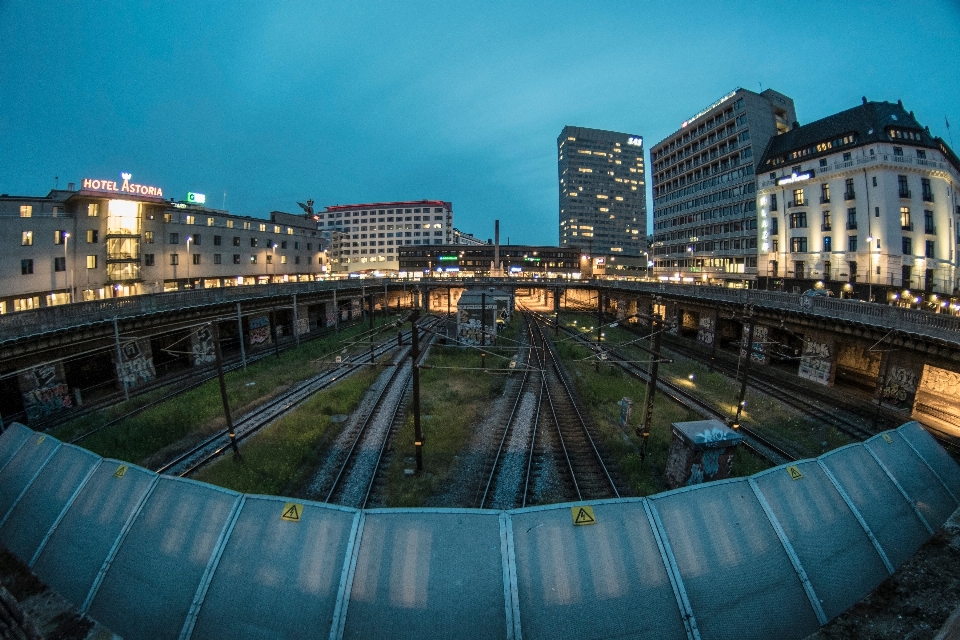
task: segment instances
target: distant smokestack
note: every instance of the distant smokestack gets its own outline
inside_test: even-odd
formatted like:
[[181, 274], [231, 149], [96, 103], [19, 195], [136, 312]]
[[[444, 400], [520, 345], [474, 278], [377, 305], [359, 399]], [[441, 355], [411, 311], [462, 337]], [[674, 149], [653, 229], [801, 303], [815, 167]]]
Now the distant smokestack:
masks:
[[75, 189], [75, 183], [71, 182], [69, 184], [68, 182], [67, 189], [69, 191], [74, 191]]
[[495, 220], [494, 249], [494, 268], [496, 275], [500, 275], [500, 256], [499, 249], [500, 245], [499, 234], [499, 220]]

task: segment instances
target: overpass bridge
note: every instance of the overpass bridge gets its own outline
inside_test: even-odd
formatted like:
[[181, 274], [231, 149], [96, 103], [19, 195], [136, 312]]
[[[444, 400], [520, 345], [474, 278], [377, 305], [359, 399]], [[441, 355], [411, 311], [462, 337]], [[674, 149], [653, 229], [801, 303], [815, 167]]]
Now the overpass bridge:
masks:
[[59, 364], [68, 355], [99, 354], [101, 376], [115, 368], [118, 387], [140, 384], [151, 377], [152, 354], [161, 355], [166, 342], [189, 339], [194, 355], [184, 366], [202, 365], [213, 351], [192, 328], [213, 321], [219, 322], [227, 350], [256, 349], [280, 340], [292, 341], [376, 310], [418, 306], [441, 313], [454, 310], [460, 294], [468, 287], [491, 287], [533, 294], [549, 307], [601, 310], [609, 318], [644, 324], [652, 312], [662, 315], [668, 332], [693, 337], [706, 349], [745, 342], [746, 326], [753, 323], [756, 338], [751, 356], [759, 366], [786, 360], [796, 366], [796, 375], [827, 386], [847, 382], [878, 394], [882, 400], [933, 426], [960, 434], [960, 316], [865, 302], [759, 290], [611, 280], [560, 280], [504, 278], [453, 279], [444, 277], [410, 280], [388, 279], [358, 279], [191, 290], [61, 305], [0, 316], [0, 389], [0, 414], [10, 414], [18, 393], [41, 395], [39, 377], [29, 373], [42, 366], [55, 367], [45, 373], [46, 384], [69, 390], [80, 374]]

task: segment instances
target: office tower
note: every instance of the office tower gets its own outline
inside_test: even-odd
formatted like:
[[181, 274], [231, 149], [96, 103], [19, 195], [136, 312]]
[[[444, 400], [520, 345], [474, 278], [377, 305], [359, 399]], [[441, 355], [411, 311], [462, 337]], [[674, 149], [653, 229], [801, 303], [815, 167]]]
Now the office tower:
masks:
[[759, 161], [771, 138], [790, 130], [796, 119], [793, 100], [771, 89], [758, 93], [738, 88], [683, 122], [679, 129], [650, 149], [653, 171], [653, 243], [650, 250], [655, 276], [665, 280], [729, 286], [745, 286], [757, 277], [757, 218], [755, 192], [755, 163]]
[[638, 256], [643, 253], [646, 236], [646, 211], [643, 138], [636, 135], [566, 125], [558, 139], [559, 207], [559, 238], [561, 247], [576, 246], [592, 254], [611, 256], [623, 255]]

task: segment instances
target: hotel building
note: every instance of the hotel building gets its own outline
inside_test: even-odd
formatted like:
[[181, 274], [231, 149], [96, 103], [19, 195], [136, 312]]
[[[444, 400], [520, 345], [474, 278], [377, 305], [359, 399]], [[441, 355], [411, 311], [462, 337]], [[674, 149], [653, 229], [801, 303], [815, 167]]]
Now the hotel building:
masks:
[[559, 247], [578, 246], [591, 254], [640, 256], [645, 248], [646, 228], [645, 170], [643, 140], [640, 136], [581, 127], [565, 126], [558, 139], [559, 209]]
[[165, 200], [162, 189], [133, 182], [130, 174], [119, 174], [116, 179], [83, 179], [80, 189], [55, 190], [44, 196], [0, 196], [0, 242], [5, 249], [0, 256], [0, 273], [4, 274], [0, 288], [0, 314], [65, 303], [182, 289], [315, 280], [327, 273], [325, 245], [312, 218], [275, 211], [268, 219], [235, 215], [204, 206], [202, 194], [190, 194], [182, 201]]
[[758, 93], [738, 88], [683, 122], [678, 130], [651, 148], [653, 204], [653, 241], [649, 256], [654, 262], [654, 277], [667, 280], [727, 286], [745, 286], [757, 276], [757, 221], [755, 183], [756, 165], [771, 139], [788, 131], [796, 119], [793, 100], [771, 89]]
[[956, 293], [958, 287], [958, 245], [960, 241], [960, 161], [943, 140], [932, 136], [901, 103], [864, 101], [861, 105], [795, 129], [772, 140], [759, 164], [757, 202], [760, 223], [757, 232], [761, 285], [801, 289], [834, 282], [866, 284], [873, 299], [885, 289], [891, 300], [898, 290], [920, 289], [932, 293]]
[[394, 272], [399, 271], [398, 250], [399, 246], [452, 244], [454, 231], [452, 203], [443, 201], [422, 200], [414, 201], [329, 206], [319, 214], [318, 230], [330, 239], [330, 255], [332, 268], [336, 272], [377, 271]]

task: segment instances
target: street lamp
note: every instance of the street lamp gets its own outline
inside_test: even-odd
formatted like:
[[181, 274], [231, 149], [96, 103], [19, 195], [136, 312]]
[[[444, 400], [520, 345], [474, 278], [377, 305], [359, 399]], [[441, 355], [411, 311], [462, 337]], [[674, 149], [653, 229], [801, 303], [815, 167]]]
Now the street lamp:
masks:
[[72, 284], [69, 280], [68, 275], [72, 275], [72, 268], [68, 274], [67, 272], [68, 250], [67, 248], [70, 235], [68, 232], [64, 232], [63, 236], [64, 246], [64, 260], [65, 280], [67, 281], [68, 289], [68, 299], [71, 304], [73, 301], [73, 295]]
[[186, 288], [190, 288], [190, 272], [189, 267], [192, 260], [190, 252], [190, 244], [192, 240], [192, 236], [187, 236], [186, 240], [187, 252], [187, 257], [186, 255], [187, 263], [187, 281]]

